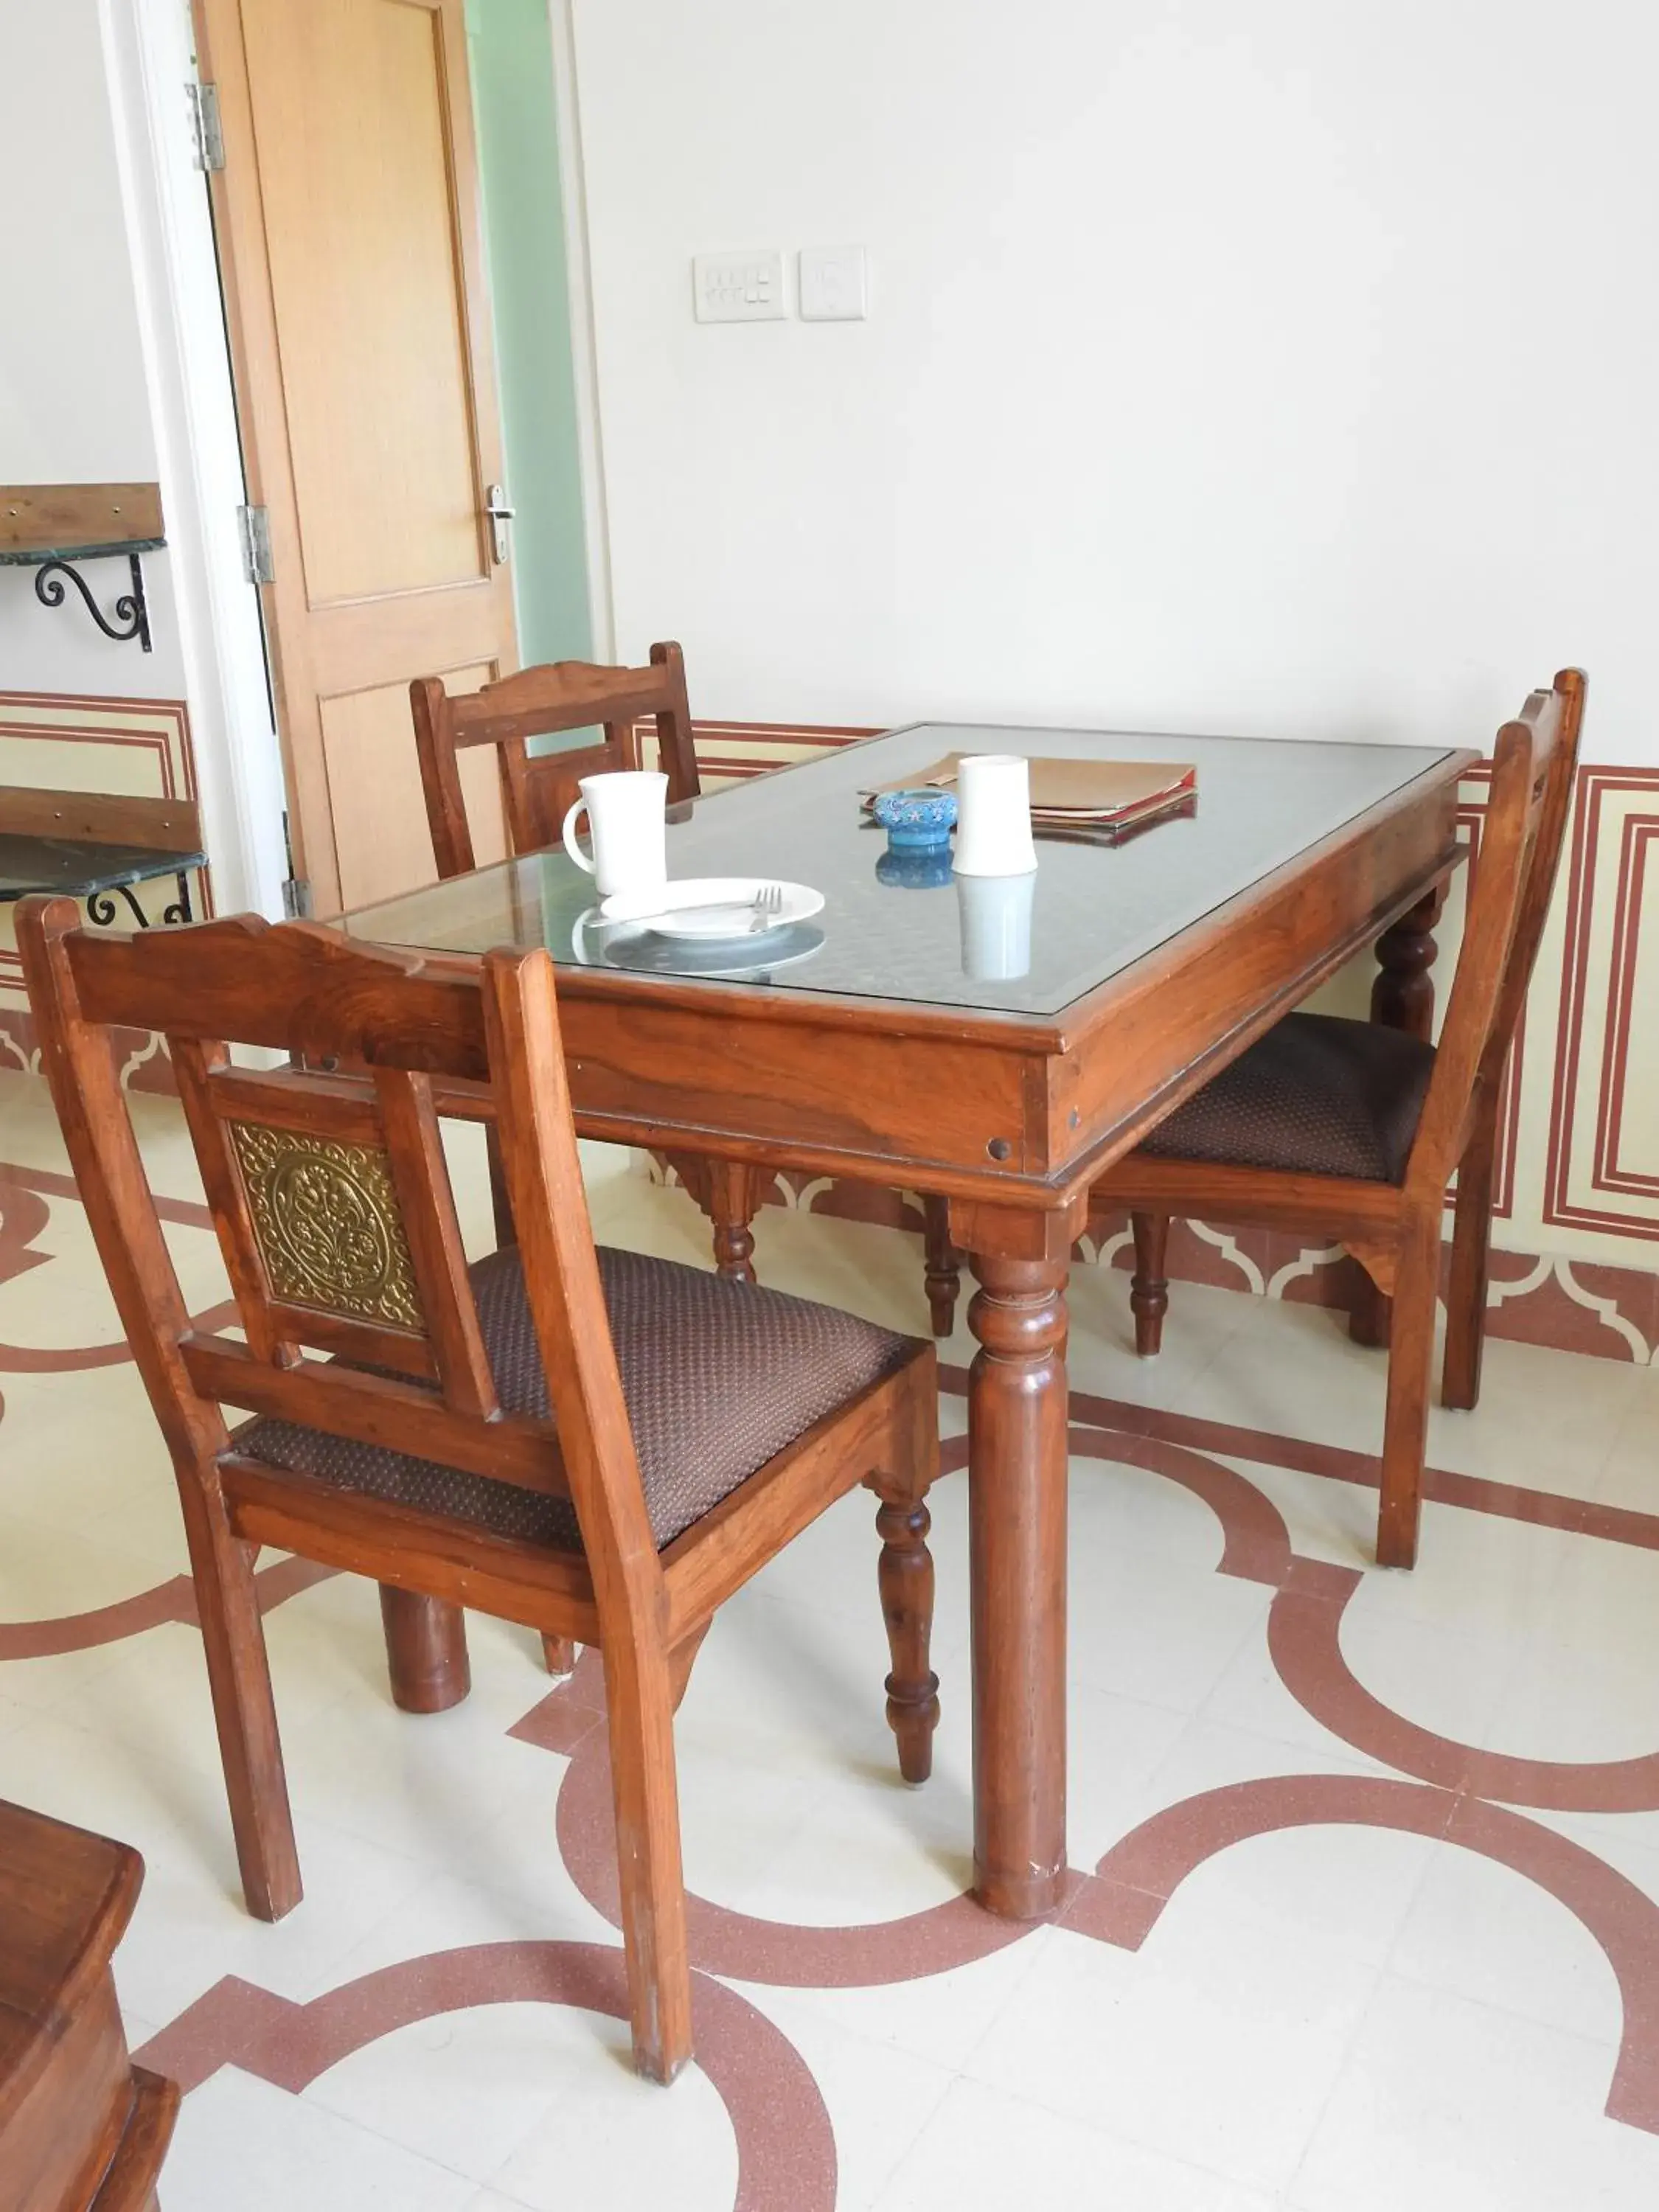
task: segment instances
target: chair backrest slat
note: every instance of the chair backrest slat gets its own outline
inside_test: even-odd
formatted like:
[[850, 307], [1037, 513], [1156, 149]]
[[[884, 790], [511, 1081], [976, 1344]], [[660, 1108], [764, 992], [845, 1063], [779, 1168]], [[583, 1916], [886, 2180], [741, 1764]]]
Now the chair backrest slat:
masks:
[[[307, 923], [271, 927], [249, 917], [125, 940], [85, 932], [72, 902], [33, 899], [19, 908], [19, 939], [49, 1075], [82, 1194], [138, 1361], [181, 1474], [227, 1448], [226, 1405], [575, 1500], [590, 1561], [637, 1556], [633, 1583], [659, 1576], [601, 1290], [567, 1097], [551, 1119], [491, 1061], [512, 1024], [500, 1012], [534, 988], [556, 1048], [557, 1020], [546, 955], [492, 956], [485, 979], [431, 969], [418, 956], [358, 945]], [[558, 1209], [527, 1224], [535, 1249], [584, 1291], [550, 1353], [543, 1302], [530, 1285], [555, 1419], [502, 1416], [470, 1275], [434, 1100], [434, 1079], [489, 1082], [508, 1164], [530, 1146], [538, 1169], [510, 1176], [518, 1204]], [[208, 1335], [193, 1328], [166, 1246], [111, 1048], [112, 1027], [154, 1028], [161, 1021], [246, 1340]], [[295, 1060], [270, 1071], [232, 1065], [230, 1042], [286, 1045]], [[323, 1069], [305, 1063], [320, 1050], [338, 1063]]]
[[[508, 853], [516, 855], [555, 843], [581, 777], [599, 771], [637, 768], [641, 763], [635, 725], [649, 717], [655, 720], [659, 763], [668, 777], [671, 802], [697, 796], [699, 781], [680, 647], [667, 641], [652, 646], [647, 666], [623, 668], [569, 661], [531, 667], [470, 693], [450, 696], [441, 678], [420, 678], [410, 686], [411, 708], [436, 864], [444, 878], [469, 872], [477, 863], [459, 757], [465, 750], [483, 746], [496, 748]], [[598, 726], [605, 730], [603, 743], [532, 757], [526, 748], [530, 738]]]
[[149, 1027], [167, 1036], [276, 1048], [325, 1067], [330, 1062], [396, 1066], [485, 1081], [489, 1069], [477, 983], [464, 963], [407, 962], [390, 992], [386, 958], [334, 931], [300, 925], [274, 926], [246, 915], [188, 928], [100, 938], [88, 932], [64, 932], [63, 939], [80, 1019], [103, 1027], [128, 1020], [123, 1010], [142, 1000]]
[[398, 1070], [378, 1070], [374, 1080], [386, 1140], [389, 1165], [416, 1276], [428, 1286], [424, 1311], [437, 1371], [447, 1401], [456, 1411], [481, 1421], [492, 1421], [501, 1411], [473, 1297], [466, 1285], [465, 1256], [428, 1076]]
[[1504, 726], [1496, 740], [1491, 790], [1468, 905], [1463, 941], [1437, 1048], [1434, 1071], [1407, 1170], [1406, 1182], [1444, 1188], [1466, 1144], [1478, 1097], [1500, 1082], [1521, 1012], [1559, 866], [1577, 765], [1585, 685], [1580, 671], [1559, 673], [1552, 689], [1533, 693], [1517, 719]]

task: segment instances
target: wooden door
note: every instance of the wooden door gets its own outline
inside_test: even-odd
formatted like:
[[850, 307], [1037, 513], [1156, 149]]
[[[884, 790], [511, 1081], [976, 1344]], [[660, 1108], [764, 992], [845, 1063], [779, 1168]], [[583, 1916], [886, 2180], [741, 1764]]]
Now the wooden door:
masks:
[[510, 579], [486, 510], [489, 488], [504, 478], [483, 261], [462, 0], [195, 0], [201, 74], [217, 85], [226, 157], [213, 191], [251, 501], [268, 510], [274, 579], [263, 592], [289, 792], [295, 866], [319, 915], [397, 893], [434, 877], [406, 693], [411, 678], [440, 673], [462, 689], [516, 665]]

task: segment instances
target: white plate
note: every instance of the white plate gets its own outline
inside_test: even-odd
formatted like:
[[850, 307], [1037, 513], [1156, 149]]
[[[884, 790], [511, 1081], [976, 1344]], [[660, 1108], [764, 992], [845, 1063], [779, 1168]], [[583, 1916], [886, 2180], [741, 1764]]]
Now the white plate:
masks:
[[614, 894], [602, 901], [599, 911], [606, 923], [633, 923], [675, 941], [729, 941], [799, 923], [820, 912], [825, 904], [823, 895], [808, 886], [787, 882], [777, 884], [783, 896], [777, 909], [763, 916], [763, 930], [754, 930], [754, 899], [760, 888], [776, 878], [688, 878], [638, 892]]

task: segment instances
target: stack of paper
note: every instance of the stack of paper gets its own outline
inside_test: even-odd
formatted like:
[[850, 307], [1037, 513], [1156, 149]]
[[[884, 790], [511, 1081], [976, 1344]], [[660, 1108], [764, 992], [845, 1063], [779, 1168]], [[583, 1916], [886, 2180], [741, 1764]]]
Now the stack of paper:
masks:
[[[1196, 811], [1196, 771], [1193, 764], [1075, 758], [1032, 758], [1029, 765], [1032, 823], [1041, 832], [1115, 842], [1164, 817]], [[884, 789], [928, 787], [954, 788], [961, 755], [954, 752], [920, 773], [880, 787]], [[877, 792], [864, 793], [866, 807], [872, 805]]]

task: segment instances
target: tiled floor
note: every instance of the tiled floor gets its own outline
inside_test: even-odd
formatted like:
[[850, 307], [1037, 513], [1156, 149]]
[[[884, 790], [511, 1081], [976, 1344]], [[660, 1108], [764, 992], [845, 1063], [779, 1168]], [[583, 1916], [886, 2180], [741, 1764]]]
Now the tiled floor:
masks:
[[[474, 1694], [452, 1714], [414, 1720], [389, 1705], [373, 1589], [267, 1569], [268, 1628], [308, 1896], [279, 1927], [241, 1909], [168, 1468], [114, 1319], [39, 1085], [0, 1078], [0, 1792], [137, 1844], [149, 1875], [117, 1973], [133, 2041], [191, 2084], [162, 2195], [167, 2212], [565, 2212], [672, 2204], [678, 2212], [989, 2212], [1023, 2202], [1127, 2212], [1562, 2212], [1659, 2200], [1659, 1375], [1497, 1343], [1479, 1413], [1435, 1417], [1430, 1455], [1440, 1474], [1413, 1577], [1368, 1567], [1382, 1369], [1322, 1311], [1176, 1285], [1164, 1359], [1143, 1368], [1127, 1352], [1123, 1277], [1080, 1270], [1073, 1297], [1072, 1897], [1062, 1924], [1010, 1932], [963, 1902], [969, 1831], [963, 1477], [934, 1492], [943, 1721], [928, 1788], [898, 1784], [884, 1721], [872, 1504], [854, 1495], [725, 1611], [703, 1651], [678, 1726], [702, 2063], [666, 2094], [630, 2075], [605, 1885], [610, 1845], [589, 1664], [553, 1686], [526, 1634], [473, 1620]], [[921, 1328], [919, 1255], [889, 1231], [769, 1211], [757, 1253], [765, 1279]], [[703, 1228], [684, 1198], [596, 1153], [592, 1200], [602, 1237], [700, 1261]], [[199, 1311], [225, 1293], [173, 1109], [138, 1102], [186, 1295]], [[482, 1175], [464, 1151], [469, 1226], [482, 1229]], [[963, 1333], [945, 1420], [962, 1428]]]

